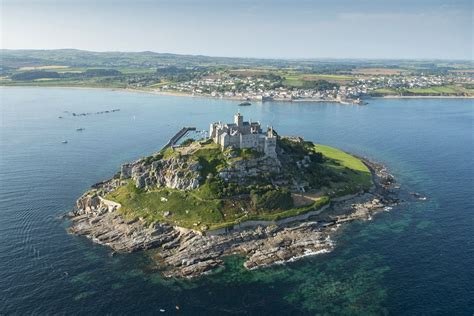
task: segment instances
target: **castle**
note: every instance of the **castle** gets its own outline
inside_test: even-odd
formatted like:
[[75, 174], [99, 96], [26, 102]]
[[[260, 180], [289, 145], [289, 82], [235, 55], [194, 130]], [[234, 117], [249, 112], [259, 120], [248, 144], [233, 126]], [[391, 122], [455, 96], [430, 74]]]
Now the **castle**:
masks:
[[210, 138], [224, 149], [231, 146], [238, 149], [251, 148], [263, 153], [267, 156], [272, 157], [276, 157], [276, 143], [277, 137], [272, 128], [268, 128], [267, 132], [263, 133], [259, 122], [249, 122], [243, 121], [243, 116], [238, 112], [234, 117], [234, 123], [230, 123], [224, 124], [220, 122], [217, 122], [210, 124]]

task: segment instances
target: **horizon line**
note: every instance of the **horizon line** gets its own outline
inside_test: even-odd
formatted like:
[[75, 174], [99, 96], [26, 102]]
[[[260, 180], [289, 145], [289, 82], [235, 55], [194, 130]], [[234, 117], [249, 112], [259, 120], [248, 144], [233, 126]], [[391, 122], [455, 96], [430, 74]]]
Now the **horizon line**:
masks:
[[103, 51], [82, 49], [78, 48], [5, 48], [1, 47], [0, 51], [59, 51], [72, 50], [93, 53], [151, 53], [165, 55], [191, 56], [196, 57], [220, 58], [235, 59], [243, 59], [266, 60], [298, 61], [327, 60], [355, 60], [368, 61], [372, 60], [391, 61], [403, 60], [404, 61], [461, 61], [474, 63], [474, 60], [470, 59], [452, 58], [433, 58], [425, 57], [421, 58], [405, 57], [369, 57], [365, 58], [355, 57], [263, 57], [241, 56], [221, 56], [200, 54], [186, 53], [160, 52], [149, 50], [126, 51], [120, 50], [107, 50]]

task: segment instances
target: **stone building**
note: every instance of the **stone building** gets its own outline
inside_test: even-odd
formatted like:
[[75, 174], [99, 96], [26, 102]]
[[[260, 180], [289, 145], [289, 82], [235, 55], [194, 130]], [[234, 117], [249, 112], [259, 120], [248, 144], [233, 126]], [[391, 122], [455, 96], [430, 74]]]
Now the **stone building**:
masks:
[[243, 121], [243, 116], [238, 112], [234, 117], [234, 123], [223, 124], [222, 122], [217, 122], [210, 124], [210, 138], [224, 149], [231, 146], [238, 149], [249, 148], [262, 152], [267, 156], [276, 157], [276, 142], [277, 138], [272, 127], [268, 128], [266, 132], [262, 132], [261, 126], [259, 122], [251, 122]]

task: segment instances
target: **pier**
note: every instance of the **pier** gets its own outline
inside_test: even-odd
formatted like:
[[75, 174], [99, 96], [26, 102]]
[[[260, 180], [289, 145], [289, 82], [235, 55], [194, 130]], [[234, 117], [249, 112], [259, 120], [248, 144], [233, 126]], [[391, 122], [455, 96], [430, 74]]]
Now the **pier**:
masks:
[[177, 142], [190, 131], [196, 131], [196, 127], [184, 127], [174, 135], [162, 148], [162, 150], [172, 146], [176, 145]]

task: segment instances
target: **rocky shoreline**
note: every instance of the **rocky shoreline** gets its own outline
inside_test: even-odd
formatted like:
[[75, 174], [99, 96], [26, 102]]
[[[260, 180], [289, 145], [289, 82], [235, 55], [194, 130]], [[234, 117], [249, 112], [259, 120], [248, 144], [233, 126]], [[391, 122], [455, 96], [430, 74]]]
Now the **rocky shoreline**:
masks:
[[[117, 211], [119, 205], [95, 195], [84, 194], [77, 202], [75, 209], [67, 215], [71, 223], [68, 232], [84, 236], [96, 243], [110, 247], [115, 252], [130, 252], [156, 248], [153, 257], [165, 268], [164, 275], [168, 277], [196, 277], [211, 271], [223, 263], [222, 257], [234, 254], [243, 255], [246, 259], [244, 266], [248, 269], [253, 269], [294, 260], [307, 256], [330, 251], [335, 247], [331, 237], [343, 224], [356, 220], [370, 220], [374, 214], [384, 210], [388, 206], [398, 203], [396, 188], [393, 178], [382, 165], [363, 160], [371, 171], [375, 185], [369, 192], [362, 192], [358, 194], [333, 200], [327, 209], [303, 222], [292, 222], [280, 225], [270, 224], [222, 234], [213, 235], [211, 231], [206, 234], [191, 230], [158, 223], [148, 224], [142, 219], [127, 221]], [[99, 187], [110, 185], [109, 181], [95, 185]]]

